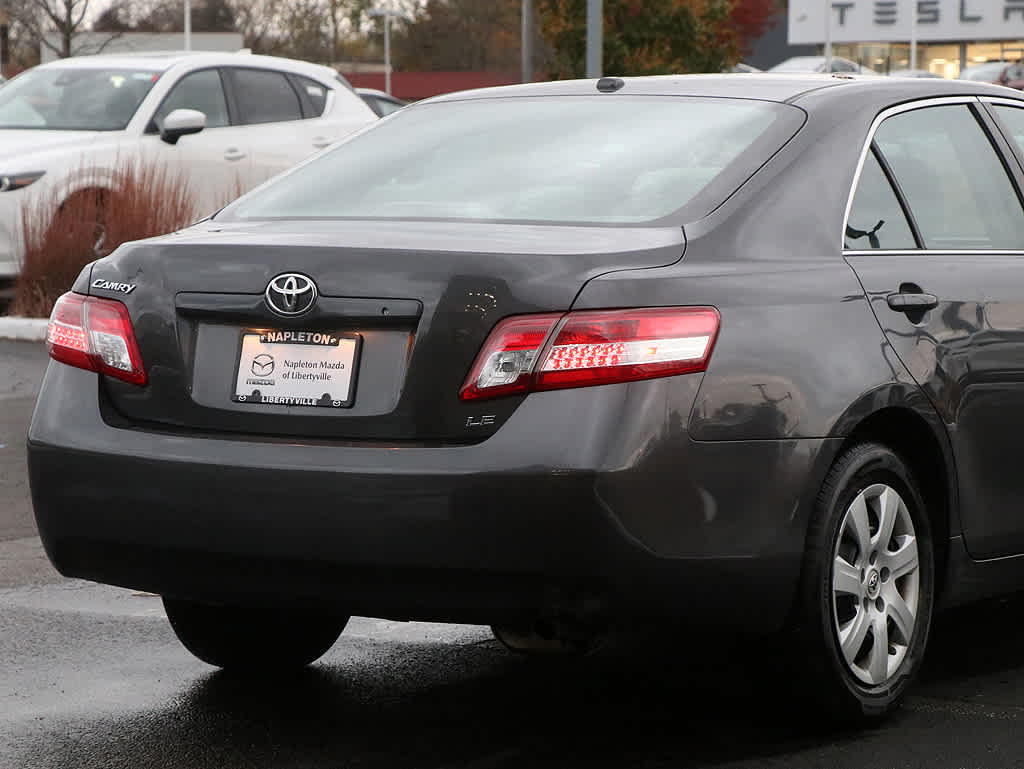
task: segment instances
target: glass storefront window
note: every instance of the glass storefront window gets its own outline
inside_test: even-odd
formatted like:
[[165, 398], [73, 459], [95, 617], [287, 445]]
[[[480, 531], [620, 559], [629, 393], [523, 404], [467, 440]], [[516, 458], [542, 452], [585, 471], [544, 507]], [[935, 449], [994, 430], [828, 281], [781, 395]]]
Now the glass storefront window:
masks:
[[946, 78], [956, 78], [960, 72], [960, 44], [929, 44], [918, 47], [918, 68], [928, 71]]
[[[889, 43], [838, 44], [833, 47], [834, 55], [852, 60], [881, 74], [887, 74], [894, 71], [910, 69], [919, 69], [947, 78], [957, 78], [962, 70], [961, 53], [962, 43], [922, 43], [918, 45], [916, 67], [911, 66], [909, 44], [904, 42]], [[971, 42], [963, 46], [966, 53], [962, 66], [971, 66], [983, 63], [998, 61], [1016, 62], [1024, 59], [1024, 40]]]

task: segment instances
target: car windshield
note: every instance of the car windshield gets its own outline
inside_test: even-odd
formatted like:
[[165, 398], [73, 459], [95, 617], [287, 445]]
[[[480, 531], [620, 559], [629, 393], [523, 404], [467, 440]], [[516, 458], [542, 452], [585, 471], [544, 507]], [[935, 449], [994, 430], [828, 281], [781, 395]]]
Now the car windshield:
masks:
[[1008, 62], [996, 62], [967, 67], [961, 72], [959, 79], [975, 81], [995, 81], [999, 76], [1004, 68], [1008, 66]]
[[121, 130], [126, 126], [159, 76], [157, 72], [131, 69], [61, 68], [38, 68], [25, 73], [6, 84], [0, 92], [0, 129], [92, 130], [97, 131]]
[[[465, 100], [408, 107], [314, 161], [245, 197], [225, 211], [225, 218], [406, 218], [595, 223], [638, 222], [658, 219], [680, 209], [723, 176], [720, 201], [742, 183], [803, 123], [803, 112], [784, 105], [753, 100], [630, 96], [572, 96]], [[789, 131], [770, 131], [776, 122], [784, 122]]]

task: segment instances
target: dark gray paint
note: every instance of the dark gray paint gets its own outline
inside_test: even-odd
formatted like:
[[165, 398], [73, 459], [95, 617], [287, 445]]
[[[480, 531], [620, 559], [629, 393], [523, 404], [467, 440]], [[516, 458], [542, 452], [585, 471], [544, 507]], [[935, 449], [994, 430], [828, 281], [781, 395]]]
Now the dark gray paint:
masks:
[[[793, 597], [813, 500], [837, 452], [851, 436], [899, 424], [893, 439], [922, 475], [940, 539], [939, 561], [949, 564], [948, 603], [1021, 585], [1018, 559], [975, 563], [963, 547], [960, 498], [971, 499], [983, 479], [955, 461], [952, 436], [979, 429], [957, 420], [971, 415], [894, 351], [869, 304], [878, 292], [898, 288], [906, 265], [882, 258], [871, 263], [869, 296], [842, 252], [841, 234], [848, 195], [871, 122], [886, 107], [915, 99], [973, 93], [1006, 96], [1001, 88], [942, 81], [729, 76], [631, 80], [611, 99], [634, 93], [718, 94], [789, 101], [809, 115], [804, 128], [709, 216], [695, 221], [659, 222], [657, 227], [572, 227], [446, 222], [208, 222], [179, 235], [125, 248], [93, 266], [91, 276], [139, 283], [127, 299], [152, 382], [144, 390], [52, 363], [30, 432], [30, 466], [38, 520], [48, 552], [64, 573], [176, 595], [226, 601], [334, 603], [350, 611], [388, 616], [483, 621], [540, 611], [713, 617], [766, 631], [781, 622]], [[359, 381], [380, 396], [361, 412], [314, 414], [291, 408], [279, 413], [218, 402], [211, 381], [190, 394], [191, 361], [232, 358], [231, 330], [272, 276], [295, 269], [315, 277], [323, 295], [340, 301], [397, 299], [422, 302], [422, 314], [370, 323], [367, 316], [349, 316], [353, 327], [412, 339], [407, 374], [397, 393], [387, 365]], [[505, 315], [567, 309], [694, 304], [718, 307], [723, 326], [707, 374], [463, 404], [455, 395], [487, 332]], [[1024, 519], [1010, 510], [971, 520], [979, 536], [1024, 537]], [[593, 83], [572, 82], [488, 90], [483, 95], [539, 96], [590, 92]], [[175, 297], [205, 292], [249, 296], [202, 310], [200, 320]], [[1012, 453], [1018, 434], [985, 425], [991, 450]], [[465, 420], [481, 413], [495, 414], [495, 427], [476, 431]], [[1011, 273], [975, 277], [1013, 292]]]

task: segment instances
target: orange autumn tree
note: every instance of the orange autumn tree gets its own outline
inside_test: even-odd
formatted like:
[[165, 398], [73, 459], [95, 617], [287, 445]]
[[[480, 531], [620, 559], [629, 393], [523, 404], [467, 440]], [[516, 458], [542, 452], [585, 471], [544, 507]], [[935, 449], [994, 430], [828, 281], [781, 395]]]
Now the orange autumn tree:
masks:
[[[739, 60], [748, 41], [761, 33], [775, 11], [776, 0], [604, 0], [604, 31], [603, 72], [609, 75], [640, 75], [721, 71]], [[539, 0], [542, 36], [550, 48], [549, 73], [553, 78], [583, 77], [585, 73], [586, 0]]]

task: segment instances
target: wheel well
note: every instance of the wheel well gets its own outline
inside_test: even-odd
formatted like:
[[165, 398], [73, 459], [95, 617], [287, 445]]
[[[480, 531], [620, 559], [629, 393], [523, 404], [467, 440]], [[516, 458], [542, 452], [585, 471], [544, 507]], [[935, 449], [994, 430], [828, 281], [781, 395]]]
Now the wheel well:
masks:
[[935, 434], [924, 419], [912, 410], [901, 408], [886, 408], [872, 414], [861, 422], [847, 437], [839, 453], [857, 444], [875, 442], [885, 445], [895, 452], [904, 460], [920, 487], [931, 525], [935, 552], [936, 580], [939, 596], [944, 588], [945, 572], [948, 556], [950, 532], [955, 490], [945, 454]]
[[59, 208], [63, 209], [67, 204], [76, 200], [92, 197], [97, 201], [101, 202], [110, 194], [111, 190], [107, 188], [98, 186], [91, 186], [76, 190], [64, 197], [60, 204]]

